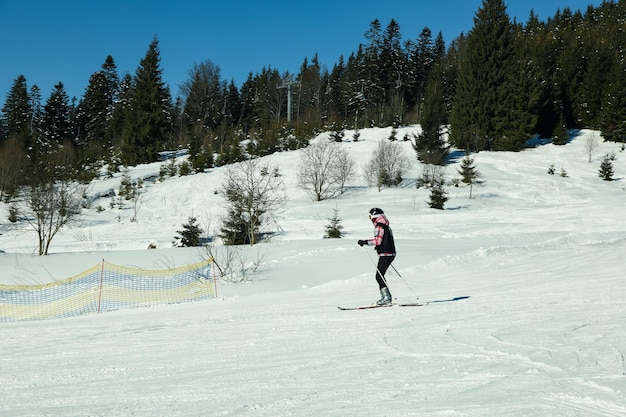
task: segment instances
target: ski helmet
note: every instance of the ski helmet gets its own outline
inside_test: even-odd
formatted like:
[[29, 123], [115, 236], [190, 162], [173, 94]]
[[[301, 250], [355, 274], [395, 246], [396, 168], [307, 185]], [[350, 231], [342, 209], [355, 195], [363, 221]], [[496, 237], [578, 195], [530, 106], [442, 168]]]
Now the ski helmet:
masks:
[[373, 219], [378, 217], [384, 214], [383, 210], [379, 208], [373, 208], [369, 210], [369, 215], [370, 219]]

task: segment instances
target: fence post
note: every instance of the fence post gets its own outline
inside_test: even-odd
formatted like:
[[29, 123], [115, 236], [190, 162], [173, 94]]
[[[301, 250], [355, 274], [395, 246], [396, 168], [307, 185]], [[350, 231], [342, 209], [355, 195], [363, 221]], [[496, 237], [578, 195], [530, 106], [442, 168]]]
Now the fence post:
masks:
[[103, 285], [104, 264], [105, 263], [104, 258], [102, 261], [101, 271], [100, 282], [99, 294], [98, 299], [98, 309], [97, 313], [100, 314], [101, 306], [101, 300]]
[[218, 297], [217, 288], [217, 277], [215, 271], [215, 265], [214, 258], [211, 256], [209, 260], [211, 263], [211, 272], [213, 276], [214, 287], [215, 297], [216, 298]]

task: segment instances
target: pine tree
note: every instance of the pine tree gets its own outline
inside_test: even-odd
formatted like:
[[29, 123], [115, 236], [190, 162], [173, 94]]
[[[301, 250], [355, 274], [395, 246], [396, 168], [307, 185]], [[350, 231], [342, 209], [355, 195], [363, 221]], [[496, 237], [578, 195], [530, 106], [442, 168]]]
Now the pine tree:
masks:
[[25, 77], [21, 74], [14, 82], [3, 107], [0, 119], [0, 198], [15, 197], [20, 186], [25, 184], [25, 178], [31, 170], [29, 168], [31, 160], [27, 154], [32, 147], [35, 138], [33, 122], [34, 113], [32, 101], [28, 91]]
[[388, 72], [381, 72], [381, 56], [383, 45], [383, 37], [381, 24], [379, 20], [375, 19], [370, 23], [370, 27], [366, 33], [365, 36], [368, 41], [363, 49], [359, 49], [353, 59], [348, 62], [349, 70], [354, 78], [351, 87], [353, 97], [362, 99], [365, 109], [365, 118], [372, 125], [381, 125], [383, 114], [383, 110], [385, 103], [385, 85], [384, 83], [387, 78]]
[[233, 79], [227, 87], [224, 91], [224, 102], [223, 115], [226, 121], [229, 126], [236, 127], [240, 121], [242, 110], [242, 106], [240, 93]]
[[60, 82], [55, 86], [44, 107], [42, 134], [41, 141], [49, 148], [55, 148], [73, 140], [71, 120], [71, 111], [69, 99], [63, 84]]
[[445, 205], [449, 198], [448, 197], [447, 192], [444, 186], [444, 182], [443, 178], [437, 178], [432, 181], [430, 188], [430, 194], [429, 207], [435, 209], [443, 210]]
[[422, 132], [416, 137], [414, 145], [418, 159], [427, 164], [444, 165], [448, 155], [448, 148], [444, 138], [442, 128], [445, 123], [446, 117], [446, 113], [443, 90], [443, 64], [438, 64], [432, 72], [427, 83], [423, 109], [420, 121]]
[[511, 37], [507, 37], [505, 41], [512, 41], [509, 63], [504, 75], [505, 79], [499, 91], [499, 98], [497, 102], [495, 122], [496, 135], [494, 139], [494, 149], [506, 151], [520, 151], [524, 146], [527, 140], [534, 134], [537, 123], [539, 106], [542, 89], [542, 83], [539, 69], [524, 35], [521, 25], [516, 25]]
[[300, 69], [298, 93], [296, 96], [296, 102], [294, 106], [294, 119], [299, 119], [304, 118], [307, 123], [316, 124], [322, 118], [323, 78], [322, 70], [317, 53], [315, 54], [309, 63], [307, 58], [303, 63]]
[[79, 141], [79, 145], [84, 146], [91, 144], [102, 144], [104, 140], [108, 122], [107, 117], [107, 111], [109, 107], [109, 100], [107, 96], [107, 85], [105, 75], [101, 70], [91, 75], [88, 86], [78, 109], [78, 117], [80, 121], [80, 128], [78, 132]]
[[341, 223], [341, 219], [338, 214], [339, 210], [335, 208], [333, 211], [333, 217], [328, 219], [330, 222], [325, 228], [326, 232], [324, 238], [341, 238], [343, 233], [342, 232], [343, 226], [339, 223]]
[[[437, 52], [433, 43], [431, 29], [425, 26], [420, 33], [419, 37], [416, 42], [407, 42], [406, 50], [407, 56], [408, 75], [406, 83], [406, 95], [407, 105], [411, 108], [417, 106], [416, 111], [419, 113], [422, 102], [424, 98], [426, 86], [430, 71], [436, 62], [437, 58]], [[442, 36], [438, 41], [443, 42]]]
[[183, 224], [183, 229], [177, 231], [178, 234], [175, 238], [174, 246], [190, 247], [194, 247], [201, 246], [201, 235], [204, 231], [198, 226], [196, 217], [190, 216], [187, 223]]
[[626, 142], [626, 63], [616, 63], [610, 75], [610, 82], [606, 89], [606, 93], [603, 100], [601, 116], [601, 125], [602, 135], [606, 141]]
[[583, 126], [594, 129], [599, 129], [602, 122], [602, 110], [603, 98], [607, 93], [607, 86], [611, 85], [610, 73], [614, 65], [612, 61], [613, 55], [606, 49], [600, 47], [589, 59], [589, 64], [588, 69], [584, 74], [579, 90], [580, 98], [577, 113]]
[[[130, 100], [132, 84], [132, 78], [130, 74], [126, 73], [122, 78], [114, 101], [111, 116], [106, 133], [107, 145], [112, 148], [110, 153], [113, 154], [115, 149], [116, 153], [119, 153], [122, 143], [123, 132], [130, 106]], [[111, 155], [111, 159], [114, 160], [113, 155]]]
[[6, 102], [2, 108], [2, 123], [3, 127], [0, 138], [0, 143], [8, 139], [12, 138], [20, 144], [25, 151], [31, 142], [31, 118], [33, 113], [27, 86], [26, 79], [23, 75], [19, 75], [15, 80], [7, 96]]
[[129, 169], [125, 166], [122, 171], [122, 175], [120, 181], [120, 187], [118, 193], [119, 197], [129, 201], [133, 198], [134, 192], [133, 184]]
[[561, 112], [562, 122], [567, 129], [579, 127], [579, 121], [575, 111], [579, 106], [579, 90], [589, 55], [595, 51], [587, 53], [582, 34], [582, 22], [583, 18], [580, 11], [573, 12], [570, 8], [565, 7], [562, 11], [557, 11], [553, 22], [555, 31], [556, 53], [556, 65], [553, 77], [555, 98], [558, 103], [558, 108]]
[[78, 107], [77, 114], [77, 118], [80, 123], [77, 134], [80, 146], [89, 146], [93, 148], [90, 152], [95, 153], [95, 157], [101, 157], [107, 154], [111, 144], [107, 141], [108, 137], [107, 132], [110, 127], [110, 123], [113, 116], [113, 111], [120, 87], [115, 64], [112, 57], [108, 56], [100, 70], [92, 74], [84, 95]]
[[604, 158], [602, 162], [598, 173], [600, 178], [606, 181], [612, 181], [614, 172], [613, 163], [614, 158], [615, 160], [615, 155], [607, 154]]
[[466, 155], [461, 162], [461, 167], [458, 171], [462, 178], [461, 181], [470, 187], [470, 193], [469, 198], [472, 199], [472, 190], [473, 186], [476, 182], [480, 175], [475, 166], [474, 165], [474, 159]]
[[383, 125], [392, 125], [397, 126], [403, 122], [403, 118], [405, 106], [404, 99], [404, 91], [407, 80], [407, 61], [401, 43], [401, 34], [399, 24], [392, 18], [383, 35], [381, 49], [379, 58], [380, 62], [379, 74], [381, 79], [381, 86], [383, 90], [385, 101], [381, 102], [386, 109], [380, 121]]
[[169, 89], [162, 80], [162, 71], [160, 67], [160, 55], [158, 47], [158, 41], [156, 37], [151, 43], [145, 56], [141, 61], [133, 79], [129, 104], [126, 112], [122, 137], [121, 156], [123, 164], [129, 166], [157, 161], [158, 157], [157, 153], [171, 138], [171, 119], [172, 103]]
[[558, 122], [554, 129], [552, 136], [552, 140], [553, 144], [558, 145], [564, 145], [568, 143], [569, 138], [565, 124], [562, 116], [558, 118]]
[[511, 98], [514, 93], [511, 89], [511, 80], [507, 73], [511, 69], [513, 53], [513, 30], [503, 0], [485, 0], [475, 15], [473, 27], [467, 38], [467, 42], [460, 65], [457, 87], [451, 119], [451, 133], [450, 140], [453, 145], [466, 150], [475, 151], [497, 147], [496, 141], [509, 136], [510, 132], [504, 130], [510, 120], [501, 103], [511, 103]]

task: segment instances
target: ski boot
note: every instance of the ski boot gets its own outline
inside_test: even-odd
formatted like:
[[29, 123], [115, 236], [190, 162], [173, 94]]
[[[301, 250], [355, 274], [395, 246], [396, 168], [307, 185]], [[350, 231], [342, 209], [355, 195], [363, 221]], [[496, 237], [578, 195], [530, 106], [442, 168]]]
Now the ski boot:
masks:
[[376, 305], [380, 306], [385, 305], [390, 305], [392, 302], [392, 298], [389, 290], [386, 286], [380, 290], [381, 295], [381, 299], [376, 302]]

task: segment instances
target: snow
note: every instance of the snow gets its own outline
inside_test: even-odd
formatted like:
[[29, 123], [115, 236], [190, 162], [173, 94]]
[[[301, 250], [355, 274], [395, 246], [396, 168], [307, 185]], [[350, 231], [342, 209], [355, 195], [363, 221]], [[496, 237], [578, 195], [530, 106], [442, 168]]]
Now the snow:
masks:
[[[263, 259], [261, 268], [242, 284], [219, 282], [217, 299], [54, 320], [0, 323], [0, 415], [5, 416], [494, 416], [626, 416], [626, 313], [623, 261], [626, 256], [626, 226], [623, 215], [626, 159], [618, 143], [600, 143], [591, 163], [585, 151], [587, 139], [600, 136], [589, 129], [573, 133], [571, 142], [561, 147], [543, 143], [519, 153], [483, 152], [473, 155], [482, 183], [474, 187], [471, 200], [467, 186], [448, 187], [450, 199], [443, 211], [427, 208], [428, 192], [413, 185], [422, 172], [409, 142], [401, 142], [414, 164], [407, 180], [396, 189], [367, 188], [361, 173], [378, 141], [388, 138], [391, 129], [365, 129], [359, 142], [344, 142], [356, 162], [357, 174], [345, 196], [314, 203], [294, 184], [300, 151], [278, 153], [263, 159], [280, 168], [290, 199], [275, 217], [280, 231], [265, 243], [239, 249], [251, 259]], [[63, 229], [52, 242], [50, 256], [34, 256], [36, 233], [23, 224], [0, 224], [0, 284], [38, 284], [71, 277], [101, 261], [145, 268], [164, 268], [198, 262], [205, 253], [195, 248], [171, 248], [175, 234], [192, 214], [215, 235], [225, 210], [218, 190], [224, 177], [222, 167], [203, 174], [147, 183], [134, 223], [132, 208], [110, 209], [108, 197], [97, 200], [74, 227]], [[383, 207], [391, 222], [399, 254], [394, 264], [401, 276], [390, 270], [387, 276], [392, 293], [400, 301], [442, 301], [419, 307], [340, 311], [336, 307], [368, 304], [378, 299], [373, 250], [359, 247], [355, 240], [372, 237], [373, 229], [366, 215], [370, 207]], [[344, 239], [322, 239], [334, 207], [338, 209], [345, 233]], [[603, 155], [614, 151], [615, 181], [602, 181], [597, 173]], [[119, 188], [119, 176], [93, 183], [91, 195]], [[158, 174], [159, 163], [133, 168], [135, 178]], [[459, 176], [460, 156], [445, 170], [448, 180]], [[420, 128], [415, 126], [399, 129], [398, 139]], [[0, 203], [0, 218], [7, 219], [9, 207]], [[546, 174], [553, 163], [558, 174]]]

